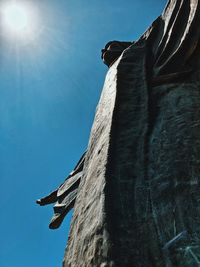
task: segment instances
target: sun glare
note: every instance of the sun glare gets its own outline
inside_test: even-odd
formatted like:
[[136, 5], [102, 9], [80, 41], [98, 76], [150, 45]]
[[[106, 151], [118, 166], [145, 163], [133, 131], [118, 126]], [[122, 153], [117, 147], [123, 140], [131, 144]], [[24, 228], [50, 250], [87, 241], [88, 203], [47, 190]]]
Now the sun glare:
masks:
[[36, 31], [37, 22], [36, 18], [36, 14], [34, 14], [34, 10], [32, 6], [27, 4], [27, 2], [19, 1], [10, 1], [1, 5], [1, 25], [4, 35], [12, 37], [22, 37], [27, 40], [29, 38], [34, 38], [34, 35]]
[[23, 31], [29, 26], [29, 22], [28, 9], [27, 11], [25, 7], [13, 3], [5, 7], [4, 12], [4, 21], [6, 28], [7, 26], [9, 30], [16, 31]]

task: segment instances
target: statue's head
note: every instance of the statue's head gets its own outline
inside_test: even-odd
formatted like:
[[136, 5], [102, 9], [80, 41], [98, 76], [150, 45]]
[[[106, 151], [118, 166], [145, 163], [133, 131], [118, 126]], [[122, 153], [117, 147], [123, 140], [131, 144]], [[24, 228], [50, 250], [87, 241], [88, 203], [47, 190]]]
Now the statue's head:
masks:
[[121, 55], [123, 51], [131, 45], [134, 43], [130, 42], [125, 42], [115, 41], [111, 41], [107, 43], [104, 49], [101, 50], [102, 54], [101, 56], [103, 60], [104, 63], [109, 67], [113, 64], [116, 59]]

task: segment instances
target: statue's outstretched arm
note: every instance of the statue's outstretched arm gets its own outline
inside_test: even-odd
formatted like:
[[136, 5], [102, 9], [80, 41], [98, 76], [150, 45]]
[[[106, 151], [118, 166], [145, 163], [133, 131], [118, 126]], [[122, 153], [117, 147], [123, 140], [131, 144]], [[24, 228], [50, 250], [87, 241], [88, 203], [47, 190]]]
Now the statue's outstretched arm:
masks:
[[61, 224], [64, 218], [67, 214], [73, 207], [75, 202], [78, 190], [79, 185], [82, 177], [85, 158], [85, 156], [86, 152], [85, 152], [80, 159], [76, 165], [74, 169], [68, 176], [65, 180], [56, 190], [52, 192], [47, 196], [36, 201], [36, 203], [42, 206], [46, 205], [57, 202], [56, 203], [54, 207], [54, 215], [49, 225], [49, 228], [54, 229], [58, 228]]

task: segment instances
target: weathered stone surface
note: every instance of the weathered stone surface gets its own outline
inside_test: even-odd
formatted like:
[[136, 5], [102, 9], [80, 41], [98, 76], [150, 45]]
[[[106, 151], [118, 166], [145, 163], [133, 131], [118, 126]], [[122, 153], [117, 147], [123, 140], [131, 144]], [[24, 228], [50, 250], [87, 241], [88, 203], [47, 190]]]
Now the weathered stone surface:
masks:
[[105, 207], [105, 197], [106, 175], [108, 156], [108, 149], [110, 145], [110, 138], [113, 115], [113, 111], [115, 103], [116, 87], [116, 75], [117, 71], [115, 66], [120, 62], [118, 60], [113, 66], [114, 68], [109, 70], [107, 76], [101, 98], [99, 103], [94, 121], [84, 167], [84, 175], [79, 188], [78, 197], [75, 204], [75, 208], [68, 243], [68, 249], [67, 256], [64, 260], [63, 266], [112, 266], [112, 263], [109, 259], [112, 245], [109, 240], [109, 235], [107, 229], [108, 219]]
[[75, 203], [74, 211], [68, 243], [62, 267], [172, 267], [191, 267], [200, 266], [200, 123], [200, 0], [169, 0], [164, 12], [141, 37], [138, 41], [129, 43], [112, 42], [107, 44], [102, 56], [104, 61], [110, 68], [107, 75], [100, 101], [98, 105], [87, 151], [84, 157], [70, 175], [74, 180], [67, 181], [55, 192], [38, 202], [41, 205], [59, 200], [54, 209], [56, 214], [53, 222], [57, 227], [63, 219], [67, 209]]
[[57, 194], [58, 197], [60, 197], [67, 192], [73, 187], [77, 188], [80, 182], [81, 176], [82, 178], [83, 172], [81, 171], [79, 172], [66, 180], [58, 189]]
[[107, 75], [102, 95], [98, 107], [91, 134], [84, 170], [84, 175], [80, 185], [75, 207], [68, 244], [63, 265], [65, 267], [88, 266], [128, 266], [144, 267], [167, 266], [200, 266], [200, 202], [200, 192], [199, 188], [200, 170], [199, 164], [200, 160], [200, 64], [199, 46], [200, 28], [200, 0], [170, 0], [162, 16], [158, 18], [140, 39], [124, 51], [120, 57], [110, 68]]

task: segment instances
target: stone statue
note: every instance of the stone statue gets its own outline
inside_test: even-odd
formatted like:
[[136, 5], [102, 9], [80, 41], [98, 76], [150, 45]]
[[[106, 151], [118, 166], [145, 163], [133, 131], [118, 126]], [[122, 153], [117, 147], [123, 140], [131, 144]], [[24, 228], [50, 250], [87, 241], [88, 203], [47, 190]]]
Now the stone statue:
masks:
[[132, 42], [109, 42], [102, 51], [102, 59], [109, 67], [101, 97], [97, 109], [87, 151], [73, 172], [60, 188], [47, 197], [38, 201], [41, 205], [59, 200], [55, 207], [56, 218], [61, 216], [52, 228], [59, 225], [70, 207], [75, 203], [67, 250], [64, 258], [63, 267], [91, 266], [100, 267], [151, 267], [174, 266], [187, 267], [200, 266], [200, 83], [200, 0], [169, 0], [163, 13], [142, 36], [139, 40]]

